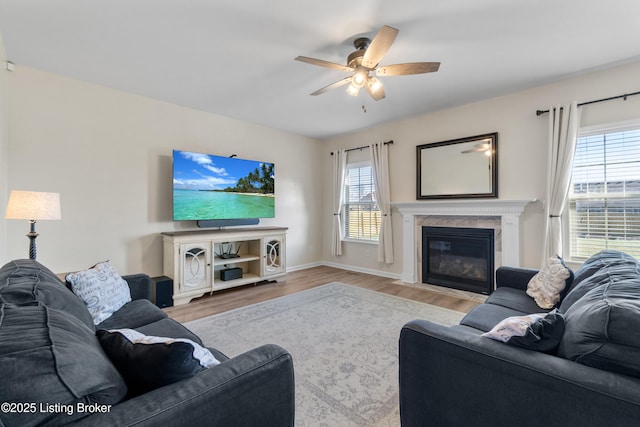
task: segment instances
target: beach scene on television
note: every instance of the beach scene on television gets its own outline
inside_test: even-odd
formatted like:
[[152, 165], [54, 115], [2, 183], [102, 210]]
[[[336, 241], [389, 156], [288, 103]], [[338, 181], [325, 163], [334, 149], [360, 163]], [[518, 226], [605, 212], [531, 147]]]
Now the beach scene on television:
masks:
[[200, 220], [254, 218], [275, 218], [274, 164], [250, 160], [174, 150], [173, 155], [173, 220]]

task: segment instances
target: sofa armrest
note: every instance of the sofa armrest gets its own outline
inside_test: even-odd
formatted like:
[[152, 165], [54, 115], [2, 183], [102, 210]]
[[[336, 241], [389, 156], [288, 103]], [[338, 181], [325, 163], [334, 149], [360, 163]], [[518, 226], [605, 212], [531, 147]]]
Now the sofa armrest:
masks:
[[142, 273], [127, 275], [121, 277], [127, 282], [130, 289], [131, 297], [132, 300], [144, 299], [151, 300], [152, 298], [152, 282], [150, 277], [146, 274]]
[[599, 426], [605, 425], [626, 426], [637, 425], [640, 415], [640, 379], [617, 374], [583, 365], [555, 356], [514, 347], [483, 337], [458, 327], [447, 327], [423, 320], [415, 320], [405, 325], [401, 331], [399, 347], [400, 411], [403, 427], [422, 426], [427, 419], [430, 426], [492, 426], [496, 427], [562, 425]]
[[257, 348], [225, 361], [186, 380], [154, 390], [111, 407], [109, 413], [92, 415], [82, 419], [78, 425], [97, 426], [169, 426], [178, 424], [191, 427], [206, 426], [294, 426], [294, 373], [291, 355], [281, 347], [269, 344]]
[[540, 271], [536, 269], [520, 268], [503, 266], [496, 269], [496, 288], [501, 287], [509, 287], [525, 291], [529, 282], [534, 275]]

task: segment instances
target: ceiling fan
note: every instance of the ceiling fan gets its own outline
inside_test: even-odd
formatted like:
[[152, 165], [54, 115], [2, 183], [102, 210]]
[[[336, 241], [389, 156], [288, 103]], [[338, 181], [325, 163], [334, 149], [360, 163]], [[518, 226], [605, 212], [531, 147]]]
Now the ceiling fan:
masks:
[[323, 67], [351, 73], [354, 74], [320, 89], [310, 94], [316, 96], [349, 83], [347, 92], [353, 96], [357, 96], [361, 88], [365, 87], [370, 96], [377, 101], [386, 97], [380, 80], [369, 74], [374, 72], [376, 76], [392, 76], [421, 74], [439, 71], [440, 62], [418, 62], [397, 64], [385, 66], [379, 66], [379, 62], [387, 52], [395, 40], [399, 31], [398, 29], [384, 25], [372, 40], [362, 36], [353, 41], [356, 50], [347, 57], [347, 66], [336, 63], [304, 56], [297, 56], [295, 60]]

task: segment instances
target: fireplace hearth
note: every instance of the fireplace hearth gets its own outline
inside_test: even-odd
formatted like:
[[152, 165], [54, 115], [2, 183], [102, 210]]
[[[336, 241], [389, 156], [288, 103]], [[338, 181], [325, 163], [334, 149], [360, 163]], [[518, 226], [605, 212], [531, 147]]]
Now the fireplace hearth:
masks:
[[481, 228], [438, 227], [422, 226], [422, 281], [425, 283], [484, 294], [491, 294], [494, 284], [494, 229]]

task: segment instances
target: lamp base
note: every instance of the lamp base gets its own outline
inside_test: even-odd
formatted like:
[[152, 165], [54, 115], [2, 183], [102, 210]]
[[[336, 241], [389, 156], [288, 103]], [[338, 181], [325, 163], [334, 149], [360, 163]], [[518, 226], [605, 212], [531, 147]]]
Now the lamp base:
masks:
[[30, 240], [29, 251], [29, 258], [35, 260], [36, 258], [36, 239], [39, 234], [35, 232], [35, 225], [36, 221], [31, 220], [33, 221], [30, 221], [30, 232], [26, 235], [29, 239]]

